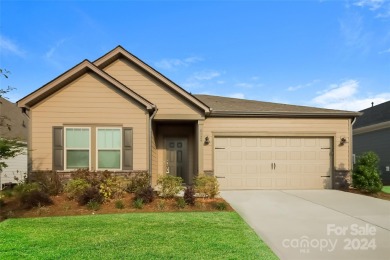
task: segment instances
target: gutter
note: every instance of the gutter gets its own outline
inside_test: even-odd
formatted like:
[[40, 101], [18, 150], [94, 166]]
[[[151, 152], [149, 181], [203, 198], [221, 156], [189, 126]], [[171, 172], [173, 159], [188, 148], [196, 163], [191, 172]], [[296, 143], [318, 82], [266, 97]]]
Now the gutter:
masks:
[[151, 185], [152, 180], [152, 122], [154, 118], [158, 111], [158, 109], [156, 106], [155, 109], [152, 115], [150, 116], [149, 121], [149, 168], [149, 174], [150, 178], [149, 181]]
[[345, 117], [356, 118], [356, 116], [359, 116], [363, 113], [355, 112], [349, 112], [327, 113], [318, 113], [314, 112], [310, 113], [300, 112], [261, 112], [249, 111], [245, 112], [229, 111], [212, 111], [210, 115], [210, 116], [219, 117], [234, 117], [238, 116], [245, 117], [257, 117], [261, 116], [266, 117], [323, 117], [330, 118]]

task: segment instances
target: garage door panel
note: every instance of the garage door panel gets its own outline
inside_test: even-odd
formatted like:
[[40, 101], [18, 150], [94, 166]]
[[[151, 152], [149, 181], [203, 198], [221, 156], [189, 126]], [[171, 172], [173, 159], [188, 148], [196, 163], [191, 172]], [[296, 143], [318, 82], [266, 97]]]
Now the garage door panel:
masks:
[[257, 152], [255, 151], [249, 151], [245, 152], [245, 159], [248, 160], [257, 160], [258, 158]]
[[230, 152], [230, 160], [242, 160], [242, 152], [240, 151], [234, 151]]
[[300, 137], [295, 138], [289, 137], [285, 138], [275, 137], [225, 137], [223, 138], [215, 137], [215, 175], [219, 177], [225, 177], [219, 179], [221, 189], [321, 189], [330, 186], [329, 179], [320, 176], [330, 176], [333, 170], [332, 163], [332, 138], [326, 138]]

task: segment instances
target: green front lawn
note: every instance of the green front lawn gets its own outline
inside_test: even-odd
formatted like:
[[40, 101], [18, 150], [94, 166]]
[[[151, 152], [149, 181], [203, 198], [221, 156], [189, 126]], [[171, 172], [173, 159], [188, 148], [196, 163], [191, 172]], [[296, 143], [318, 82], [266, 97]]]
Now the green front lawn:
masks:
[[0, 223], [0, 259], [125, 259], [262, 259], [278, 259], [263, 241], [262, 242], [236, 212], [206, 212], [182, 213], [143, 213], [65, 217], [9, 219]]
[[382, 191], [386, 193], [389, 193], [390, 195], [390, 186], [383, 186]]

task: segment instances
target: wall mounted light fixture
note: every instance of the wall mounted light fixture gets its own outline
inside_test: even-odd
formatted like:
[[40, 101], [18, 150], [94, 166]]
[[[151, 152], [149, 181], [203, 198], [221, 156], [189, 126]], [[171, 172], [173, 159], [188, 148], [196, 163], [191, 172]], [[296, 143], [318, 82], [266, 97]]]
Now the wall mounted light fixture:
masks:
[[208, 145], [210, 142], [210, 140], [208, 136], [206, 136], [204, 142], [205, 145]]
[[340, 142], [340, 146], [345, 145], [343, 144], [347, 143], [347, 139], [345, 137], [341, 137]]

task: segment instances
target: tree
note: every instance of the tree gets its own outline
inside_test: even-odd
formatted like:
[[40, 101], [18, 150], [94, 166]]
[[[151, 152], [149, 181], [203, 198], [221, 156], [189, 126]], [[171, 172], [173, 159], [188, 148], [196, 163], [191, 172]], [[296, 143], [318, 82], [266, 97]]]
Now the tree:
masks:
[[[24, 151], [25, 144], [21, 142], [16, 139], [8, 139], [2, 138], [0, 135], [0, 171], [8, 165], [5, 162], [6, 159], [12, 158], [18, 155], [23, 153]], [[14, 89], [13, 87], [7, 86], [7, 88], [3, 89], [4, 88], [0, 87], [0, 97], [2, 97], [7, 93]], [[0, 76], [5, 76], [3, 77], [8, 78], [8, 75], [10, 72], [4, 69], [0, 69]], [[4, 116], [0, 114], [0, 120], [6, 117], [4, 117]]]
[[352, 176], [352, 186], [364, 192], [373, 193], [379, 192], [383, 186], [380, 176], [379, 167], [378, 169], [379, 158], [377, 154], [371, 151], [365, 153], [358, 157], [356, 164], [355, 164]]
[[8, 166], [5, 162], [6, 159], [12, 158], [24, 152], [25, 144], [15, 139], [8, 139], [0, 138], [0, 170]]

